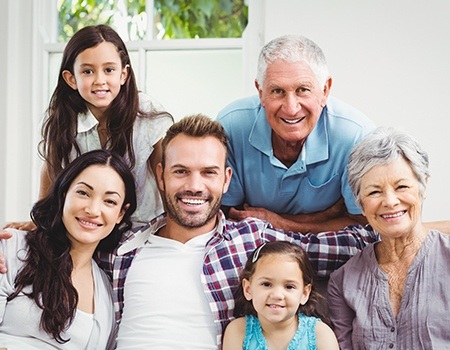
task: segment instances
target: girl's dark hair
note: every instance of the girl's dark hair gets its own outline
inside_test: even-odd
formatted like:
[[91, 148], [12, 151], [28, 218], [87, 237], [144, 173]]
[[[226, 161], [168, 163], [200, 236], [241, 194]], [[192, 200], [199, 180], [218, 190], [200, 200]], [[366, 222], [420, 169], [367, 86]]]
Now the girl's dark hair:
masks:
[[330, 323], [328, 317], [320, 312], [317, 307], [318, 303], [322, 301], [324, 302], [324, 298], [317, 292], [315, 285], [315, 272], [309, 260], [307, 253], [298, 245], [285, 241], [266, 242], [261, 246], [255, 249], [249, 257], [241, 274], [240, 284], [235, 292], [235, 302], [234, 317], [241, 317], [247, 315], [253, 315], [257, 317], [257, 313], [251, 300], [250, 301], [245, 298], [242, 283], [243, 279], [249, 280], [255, 272], [258, 261], [264, 256], [273, 255], [286, 255], [290, 257], [298, 263], [299, 267], [302, 272], [304, 286], [311, 284], [311, 290], [308, 301], [303, 305], [300, 304], [297, 313], [302, 313], [308, 316], [313, 316], [321, 318], [326, 323]]
[[47, 162], [50, 179], [54, 180], [64, 166], [70, 162], [69, 156], [74, 148], [78, 157], [81, 153], [76, 141], [77, 129], [77, 118], [79, 113], [88, 113], [88, 107], [78, 91], [71, 88], [63, 78], [62, 71], [67, 70], [74, 74], [74, 64], [78, 55], [85, 50], [96, 46], [103, 42], [109, 42], [115, 45], [121, 60], [122, 68], [128, 66], [128, 73], [126, 81], [117, 96], [108, 107], [105, 113], [109, 135], [108, 148], [123, 157], [127, 155], [132, 169], [135, 164], [135, 158], [132, 141], [133, 125], [137, 117], [147, 117], [158, 114], [155, 110], [148, 112], [140, 111], [139, 106], [139, 95], [134, 74], [126, 46], [116, 31], [106, 25], [86, 26], [76, 32], [67, 44], [64, 50], [58, 78], [57, 85], [51, 98], [46, 114], [46, 119], [42, 128], [42, 140], [39, 146], [39, 153]]
[[73, 320], [78, 302], [78, 294], [71, 282], [71, 275], [73, 266], [70, 254], [71, 244], [62, 220], [63, 210], [67, 191], [74, 180], [82, 171], [91, 166], [98, 165], [108, 166], [115, 170], [124, 182], [125, 188], [125, 196], [122, 208], [128, 207], [120, 224], [116, 225], [111, 233], [100, 242], [97, 248], [98, 251], [110, 251], [117, 245], [123, 233], [132, 227], [130, 217], [136, 208], [136, 198], [134, 178], [126, 162], [119, 156], [110, 151], [102, 150], [96, 150], [84, 154], [77, 158], [60, 173], [47, 196], [36, 203], [33, 207], [31, 213], [32, 219], [37, 228], [27, 234], [26, 239], [29, 248], [24, 263], [15, 280], [15, 291], [7, 300], [11, 300], [28, 286], [32, 287], [30, 293], [24, 293], [33, 300], [42, 310], [40, 325], [42, 329], [60, 343], [68, 342], [60, 335], [69, 327]]

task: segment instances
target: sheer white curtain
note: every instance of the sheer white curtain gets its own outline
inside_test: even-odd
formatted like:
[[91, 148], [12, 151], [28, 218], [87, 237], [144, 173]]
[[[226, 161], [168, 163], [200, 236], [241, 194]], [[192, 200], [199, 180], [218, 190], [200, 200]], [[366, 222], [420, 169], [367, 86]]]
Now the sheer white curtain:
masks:
[[32, 107], [33, 91], [37, 88], [32, 74], [33, 66], [32, 62], [33, 50], [33, 0], [16, 1], [12, 0], [2, 0], [1, 23], [0, 79], [2, 86], [0, 100], [0, 109], [2, 124], [1, 130], [0, 153], [1, 164], [0, 173], [1, 186], [0, 191], [0, 222], [2, 223], [6, 220], [28, 219], [28, 214], [33, 201], [30, 195], [32, 191], [32, 171], [33, 163], [31, 151], [34, 140], [33, 122], [31, 117], [33, 113]]

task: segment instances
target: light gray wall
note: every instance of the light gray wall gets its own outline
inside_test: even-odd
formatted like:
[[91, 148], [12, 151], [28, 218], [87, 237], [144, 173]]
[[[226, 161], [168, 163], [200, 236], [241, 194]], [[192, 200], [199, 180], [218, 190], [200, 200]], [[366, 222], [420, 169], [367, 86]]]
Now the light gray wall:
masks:
[[424, 220], [439, 220], [450, 219], [450, 187], [447, 182], [450, 177], [449, 133], [450, 129], [450, 112], [446, 103], [450, 95], [449, 81], [450, 77], [450, 0], [411, 1], [407, 0], [381, 0], [373, 1], [351, 0], [328, 1], [324, 0], [311, 1], [301, 0], [259, 0], [263, 9], [261, 23], [264, 42], [284, 34], [295, 33], [307, 36], [321, 46], [327, 58], [331, 74], [334, 80], [332, 94], [355, 106], [369, 116], [379, 125], [391, 125], [407, 131], [414, 135], [428, 152], [430, 156], [431, 175], [424, 210]]

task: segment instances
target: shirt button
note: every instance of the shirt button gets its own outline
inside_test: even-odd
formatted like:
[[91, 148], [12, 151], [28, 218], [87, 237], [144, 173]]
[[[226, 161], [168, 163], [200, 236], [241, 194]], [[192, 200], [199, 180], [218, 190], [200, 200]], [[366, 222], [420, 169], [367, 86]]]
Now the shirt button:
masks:
[[395, 327], [391, 327], [390, 331], [393, 332], [395, 331]]
[[392, 342], [390, 345], [389, 343], [389, 347], [391, 350], [394, 346], [394, 345]]

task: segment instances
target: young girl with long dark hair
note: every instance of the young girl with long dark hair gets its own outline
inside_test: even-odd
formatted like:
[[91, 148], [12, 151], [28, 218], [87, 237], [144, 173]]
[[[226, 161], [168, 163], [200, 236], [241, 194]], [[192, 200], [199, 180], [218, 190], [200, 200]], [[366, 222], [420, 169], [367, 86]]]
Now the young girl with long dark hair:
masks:
[[[125, 158], [132, 169], [136, 181], [137, 189], [138, 207], [133, 216], [133, 222], [146, 223], [164, 211], [154, 176], [154, 171], [161, 158], [160, 142], [166, 131], [173, 121], [172, 116], [153, 104], [149, 97], [138, 90], [128, 51], [124, 43], [116, 31], [105, 25], [85, 27], [76, 32], [64, 49], [57, 85], [51, 98], [42, 130], [42, 140], [40, 144], [40, 153], [45, 160], [41, 175], [39, 199], [48, 193], [50, 185], [65, 166], [77, 157], [86, 152], [97, 149], [108, 149]], [[34, 228], [31, 222], [16, 222], [4, 226], [27, 230]]]

